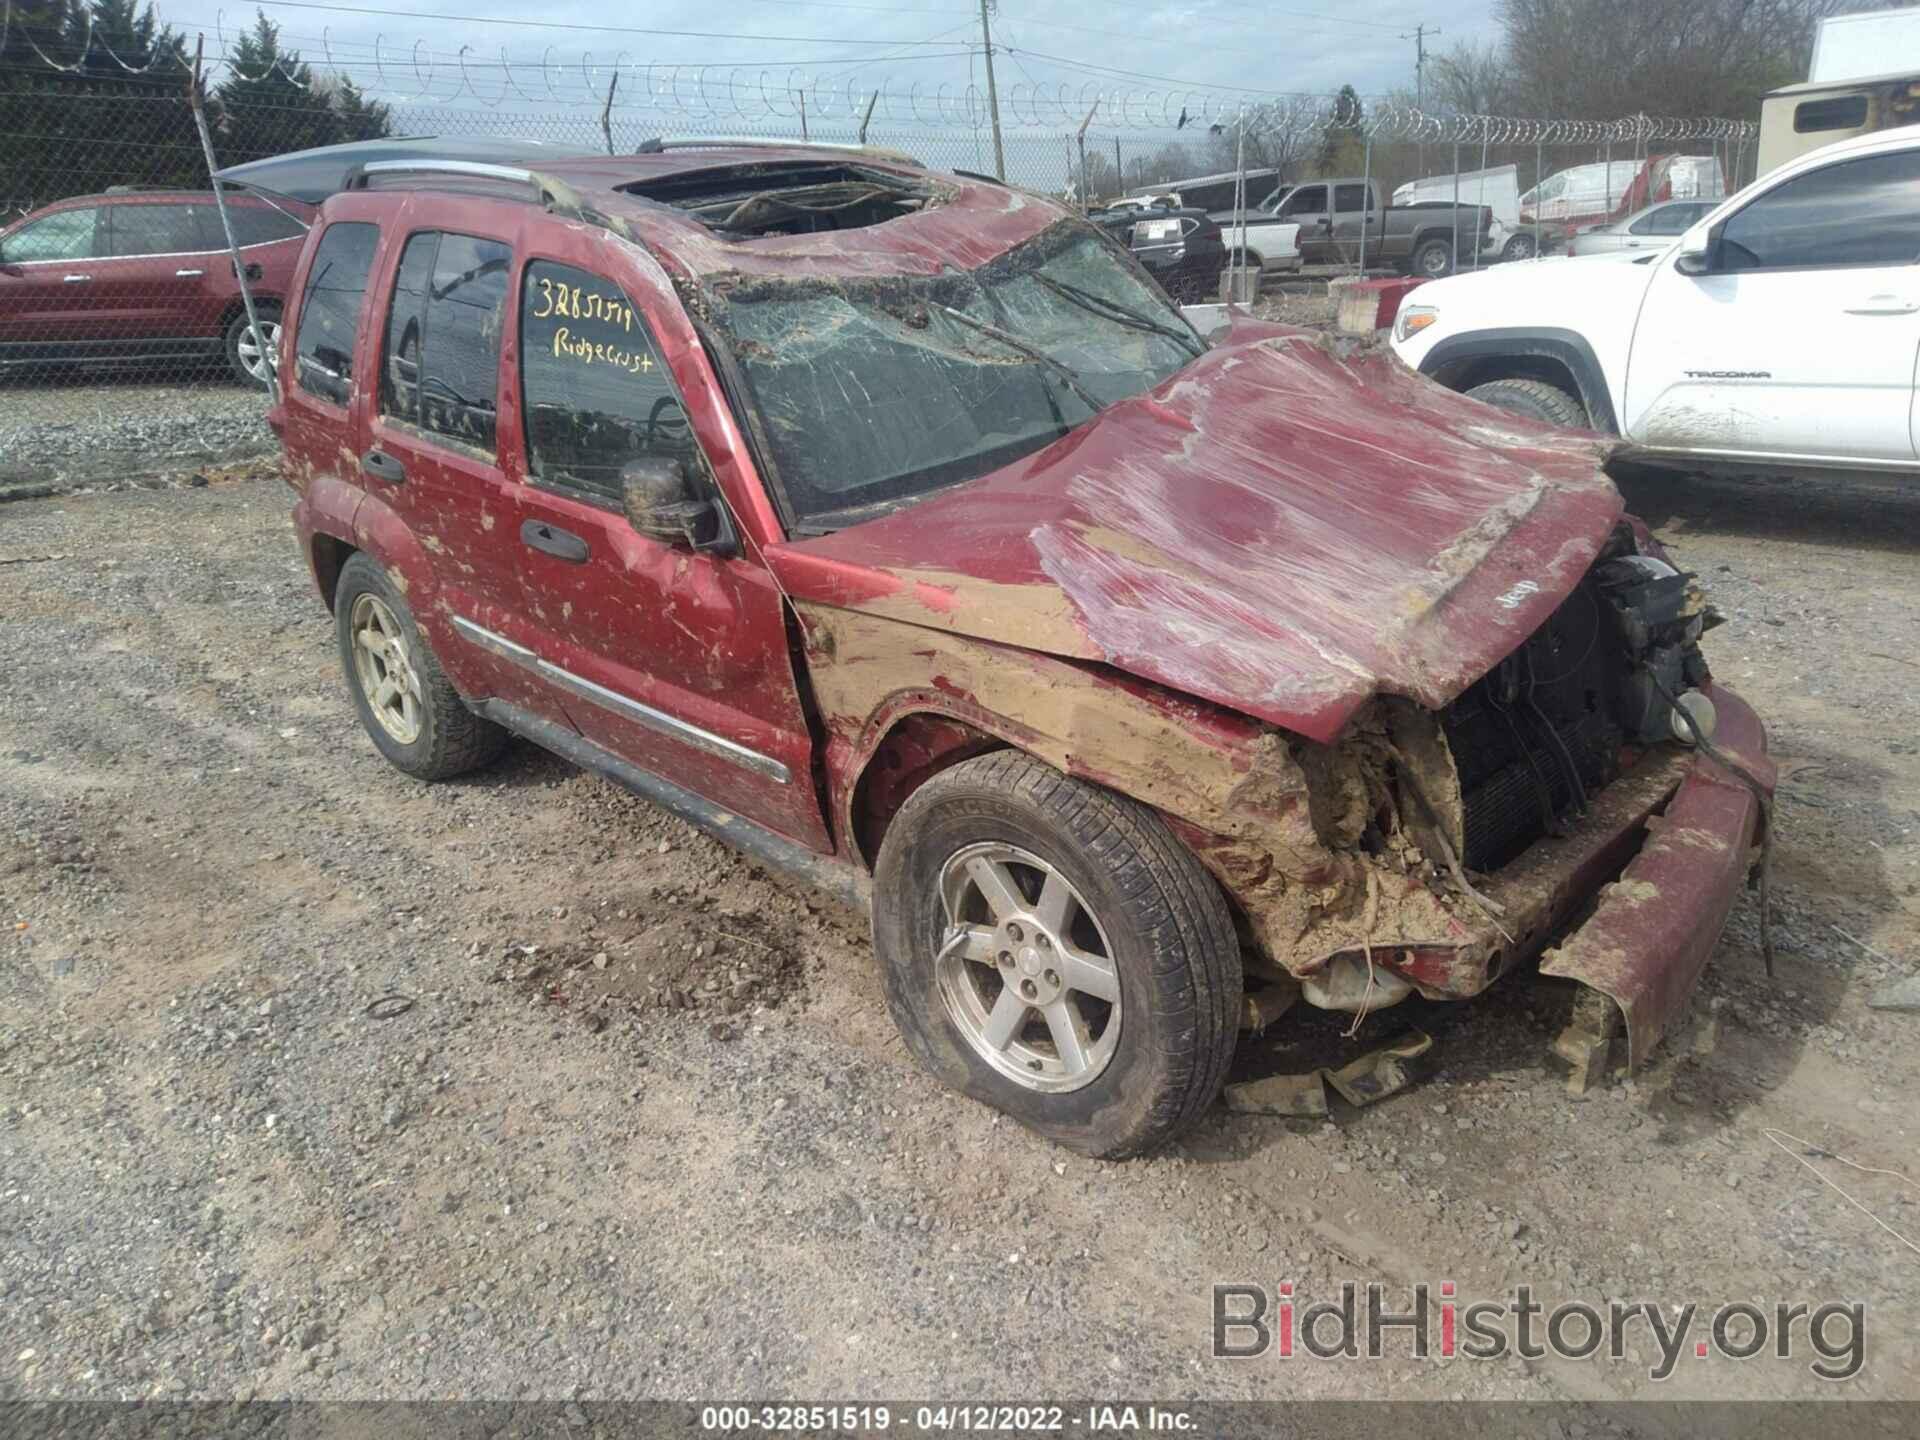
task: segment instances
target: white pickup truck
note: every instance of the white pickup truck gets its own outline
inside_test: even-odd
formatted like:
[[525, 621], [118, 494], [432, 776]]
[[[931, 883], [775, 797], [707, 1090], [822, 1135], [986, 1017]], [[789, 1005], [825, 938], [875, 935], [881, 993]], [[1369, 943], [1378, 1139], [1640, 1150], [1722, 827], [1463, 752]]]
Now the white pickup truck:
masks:
[[1920, 471], [1914, 379], [1920, 356], [1920, 125], [1840, 142], [1769, 173], [1707, 214], [1665, 251], [1524, 262], [1428, 283], [1408, 296], [1395, 321], [1393, 349], [1418, 371], [1503, 409], [1550, 422], [1614, 433], [1631, 442], [1633, 459], [1698, 468], [1796, 466]]

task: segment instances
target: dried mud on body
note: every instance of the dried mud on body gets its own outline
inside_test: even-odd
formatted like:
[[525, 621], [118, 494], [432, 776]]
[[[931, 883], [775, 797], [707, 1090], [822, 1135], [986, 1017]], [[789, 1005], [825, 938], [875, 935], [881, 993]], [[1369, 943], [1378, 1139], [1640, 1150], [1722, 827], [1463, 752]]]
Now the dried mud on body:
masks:
[[[0, 557], [62, 557], [0, 566], [0, 642], [13, 674], [0, 705], [0, 1397], [1101, 1395], [1573, 1399], [1915, 1397], [1916, 1260], [1762, 1134], [1771, 1127], [1862, 1164], [1914, 1174], [1920, 1017], [1868, 1010], [1870, 993], [1920, 965], [1920, 698], [1910, 640], [1920, 626], [1920, 498], [1823, 482], [1634, 481], [1627, 496], [1731, 617], [1706, 643], [1715, 670], [1762, 713], [1781, 762], [1776, 984], [1761, 977], [1752, 897], [1741, 900], [1689, 1015], [1640, 1074], [1572, 1100], [1546, 1055], [1569, 993], [1522, 975], [1472, 1003], [1376, 1016], [1356, 1047], [1415, 1022], [1436, 1036], [1436, 1071], [1407, 1093], [1321, 1123], [1213, 1112], [1189, 1141], [1151, 1162], [1102, 1166], [1062, 1153], [933, 1085], [894, 1039], [860, 918], [780, 882], [623, 791], [522, 746], [471, 780], [423, 787], [388, 769], [353, 722], [324, 615], [291, 540], [286, 489], [264, 473], [194, 487], [22, 501], [0, 511]], [[1819, 1381], [1801, 1360], [1692, 1358], [1656, 1387], [1647, 1353], [1625, 1362], [1256, 1359], [1210, 1358], [1210, 1285], [1241, 1280], [1332, 1299], [1345, 1281], [1384, 1283], [1397, 1309], [1418, 1281], [1489, 1296], [1526, 1284], [1548, 1301], [1862, 1301], [1867, 1359], [1852, 1381]], [[1294, 1013], [1246, 1044], [1242, 1072], [1304, 1071], [1339, 1051], [1345, 1018]], [[1817, 1156], [1809, 1161], [1905, 1235], [1920, 1231], [1920, 1195]], [[385, 1020], [367, 1008], [388, 994], [413, 1002]]]

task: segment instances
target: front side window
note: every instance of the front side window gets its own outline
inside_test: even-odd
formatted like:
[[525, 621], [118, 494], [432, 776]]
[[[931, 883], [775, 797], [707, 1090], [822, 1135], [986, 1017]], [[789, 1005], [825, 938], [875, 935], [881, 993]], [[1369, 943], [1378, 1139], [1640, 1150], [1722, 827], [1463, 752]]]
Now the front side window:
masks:
[[6, 239], [0, 253], [9, 262], [51, 261], [96, 258], [104, 253], [104, 247], [95, 248], [101, 212], [98, 208], [84, 207], [57, 212], [25, 226]]
[[913, 278], [743, 281], [714, 296], [714, 318], [746, 379], [757, 425], [796, 527], [811, 533], [835, 529], [1016, 461], [1070, 432], [1107, 406], [1158, 386], [1202, 352], [1206, 346], [1172, 306], [1088, 227], [1064, 221], [974, 271]]
[[620, 287], [593, 274], [553, 262], [536, 261], [529, 265], [523, 282], [521, 318], [521, 379], [529, 473], [537, 484], [575, 492], [617, 507], [622, 503], [621, 471], [632, 460], [653, 456], [690, 461], [696, 450], [686, 412], [645, 320]]
[[1913, 264], [1920, 256], [1920, 151], [1909, 150], [1844, 161], [1797, 176], [1762, 195], [1723, 223], [1719, 267], [1731, 271], [1790, 268], [1841, 268]]
[[347, 403], [351, 393], [354, 357], [363, 300], [379, 238], [378, 226], [363, 222], [345, 222], [331, 225], [322, 236], [313, 258], [302, 298], [296, 338], [296, 385], [306, 392], [340, 405]]
[[500, 242], [453, 233], [420, 232], [408, 239], [396, 279], [383, 351], [379, 398], [381, 413], [435, 435], [493, 454], [496, 440], [496, 401], [502, 327], [512, 248]]
[[1327, 210], [1327, 190], [1324, 185], [1302, 186], [1295, 190], [1284, 206], [1288, 214], [1323, 213]]
[[1359, 211], [1366, 208], [1365, 187], [1361, 185], [1341, 185], [1335, 187], [1336, 209], [1345, 212]]
[[111, 218], [109, 226], [112, 254], [117, 257], [190, 253], [205, 249], [194, 208], [184, 203], [122, 204], [110, 207]]

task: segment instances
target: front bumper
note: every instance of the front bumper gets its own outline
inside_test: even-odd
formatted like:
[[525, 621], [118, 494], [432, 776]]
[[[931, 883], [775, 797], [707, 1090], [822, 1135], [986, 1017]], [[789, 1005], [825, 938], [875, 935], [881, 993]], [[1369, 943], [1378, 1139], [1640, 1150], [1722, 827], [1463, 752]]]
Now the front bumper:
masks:
[[[1758, 800], [1740, 780], [1704, 754], [1697, 756], [1668, 803], [1644, 822], [1645, 842], [1617, 879], [1600, 891], [1593, 914], [1542, 959], [1541, 973], [1575, 979], [1611, 998], [1624, 1014], [1631, 1065], [1645, 1058], [1686, 1002], [1719, 938], [1744, 877], [1749, 873], [1762, 822]], [[1754, 713], [1734, 693], [1713, 684], [1704, 687], [1719, 714], [1714, 746], [1747, 769], [1771, 794], [1776, 772], [1766, 753], [1766, 734]]]

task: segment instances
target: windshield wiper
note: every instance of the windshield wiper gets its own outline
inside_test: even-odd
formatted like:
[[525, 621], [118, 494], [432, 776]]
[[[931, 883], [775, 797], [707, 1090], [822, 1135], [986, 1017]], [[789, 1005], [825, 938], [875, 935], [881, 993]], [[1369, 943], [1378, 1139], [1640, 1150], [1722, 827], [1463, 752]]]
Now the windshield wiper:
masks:
[[1196, 359], [1204, 352], [1204, 344], [1194, 349], [1197, 338], [1120, 303], [1035, 271], [1033, 277], [1047, 287], [1083, 308], [1104, 316], [1131, 328], [1159, 334], [1173, 340]]
[[975, 319], [952, 307], [943, 305], [934, 307], [950, 318], [997, 341], [1058, 373], [1073, 392], [1096, 414], [1105, 408], [1103, 403], [1086, 389], [1073, 369], [1044, 351], [991, 324]]

